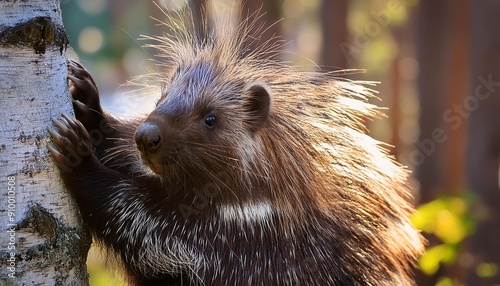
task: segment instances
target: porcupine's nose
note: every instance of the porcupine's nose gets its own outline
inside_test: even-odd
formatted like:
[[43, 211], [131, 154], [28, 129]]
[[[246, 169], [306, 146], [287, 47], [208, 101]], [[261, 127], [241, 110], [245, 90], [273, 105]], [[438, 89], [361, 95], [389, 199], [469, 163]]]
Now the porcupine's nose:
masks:
[[162, 140], [161, 132], [159, 128], [155, 125], [150, 123], [142, 123], [138, 128], [135, 133], [134, 138], [138, 148], [141, 152], [146, 153], [153, 152], [158, 150], [161, 144]]

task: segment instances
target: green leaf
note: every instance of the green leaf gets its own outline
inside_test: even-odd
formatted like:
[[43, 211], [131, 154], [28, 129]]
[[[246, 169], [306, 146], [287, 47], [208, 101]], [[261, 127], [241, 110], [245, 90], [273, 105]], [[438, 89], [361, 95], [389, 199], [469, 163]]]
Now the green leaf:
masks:
[[445, 264], [449, 264], [453, 262], [456, 258], [458, 254], [456, 247], [446, 244], [442, 244], [440, 245], [434, 246], [428, 249], [426, 253], [420, 258], [419, 263], [420, 268], [425, 274], [430, 275], [435, 274], [438, 270], [441, 263]]

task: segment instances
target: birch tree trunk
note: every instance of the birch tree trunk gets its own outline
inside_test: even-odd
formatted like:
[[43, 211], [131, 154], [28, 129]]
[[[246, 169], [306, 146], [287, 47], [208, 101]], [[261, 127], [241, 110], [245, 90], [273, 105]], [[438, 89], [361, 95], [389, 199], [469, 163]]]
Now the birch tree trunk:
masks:
[[50, 117], [59, 117], [61, 113], [72, 114], [72, 106], [67, 85], [67, 73], [65, 51], [68, 40], [63, 28], [59, 0], [32, 0], [30, 1], [0, 1], [0, 227], [0, 285], [84, 285], [88, 284], [85, 262], [90, 240], [88, 233], [82, 228], [77, 209], [69, 193], [63, 188], [58, 171], [53, 164], [45, 144], [50, 140], [46, 128], [51, 124]]

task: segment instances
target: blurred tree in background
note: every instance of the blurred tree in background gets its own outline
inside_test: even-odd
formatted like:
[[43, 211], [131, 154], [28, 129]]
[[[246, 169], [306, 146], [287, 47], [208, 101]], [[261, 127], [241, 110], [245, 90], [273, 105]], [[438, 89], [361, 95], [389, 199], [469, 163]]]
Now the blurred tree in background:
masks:
[[491, 0], [486, 1], [474, 0], [471, 8], [472, 13], [470, 62], [469, 87], [467, 95], [462, 104], [464, 112], [463, 121], [468, 120], [466, 160], [467, 187], [478, 197], [473, 206], [473, 212], [478, 221], [476, 229], [469, 242], [471, 264], [477, 271], [469, 271], [467, 278], [468, 285], [500, 285], [500, 199], [499, 176], [500, 134], [500, 41], [498, 37], [498, 27], [500, 27], [500, 19], [497, 14], [500, 9], [500, 2]]
[[[381, 81], [377, 87], [381, 101], [375, 103], [389, 108], [387, 118], [368, 123], [373, 137], [393, 145], [392, 154], [413, 172], [414, 203], [420, 205], [418, 214], [413, 218], [414, 224], [425, 232], [430, 241], [429, 250], [421, 259], [417, 285], [500, 285], [500, 194], [499, 185], [500, 111], [500, 40], [497, 35], [500, 19], [496, 14], [500, 9], [500, 2], [496, 0], [433, 1], [429, 0], [271, 0], [245, 1], [225, 0], [157, 0], [158, 6], [167, 12], [183, 9], [188, 5], [193, 9], [194, 25], [200, 30], [202, 13], [199, 7], [206, 5], [208, 13], [214, 17], [232, 15], [236, 21], [247, 15], [262, 15], [255, 25], [266, 25], [260, 43], [277, 36], [283, 43], [283, 51], [278, 54], [281, 59], [309, 68], [333, 71], [343, 69], [363, 69], [367, 72], [345, 73], [352, 79]], [[104, 96], [103, 104], [109, 109], [126, 114], [136, 113], [144, 107], [151, 109], [156, 98], [135, 100], [135, 104], [118, 96], [122, 90], [119, 86], [133, 77], [153, 69], [153, 51], [142, 48], [143, 42], [136, 40], [142, 35], [155, 35], [164, 33], [152, 18], [163, 20], [162, 12], [153, 2], [126, 0], [62, 0], [63, 16], [75, 57], [89, 68]]]

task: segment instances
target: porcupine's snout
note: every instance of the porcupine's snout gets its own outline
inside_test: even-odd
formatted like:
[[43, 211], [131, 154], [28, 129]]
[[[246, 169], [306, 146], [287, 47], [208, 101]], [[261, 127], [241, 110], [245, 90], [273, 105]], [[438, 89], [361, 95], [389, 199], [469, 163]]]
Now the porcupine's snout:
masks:
[[163, 140], [160, 129], [154, 124], [146, 122], [139, 126], [135, 133], [134, 138], [138, 148], [140, 152], [144, 154], [148, 154], [155, 153], [159, 149], [161, 145]]

